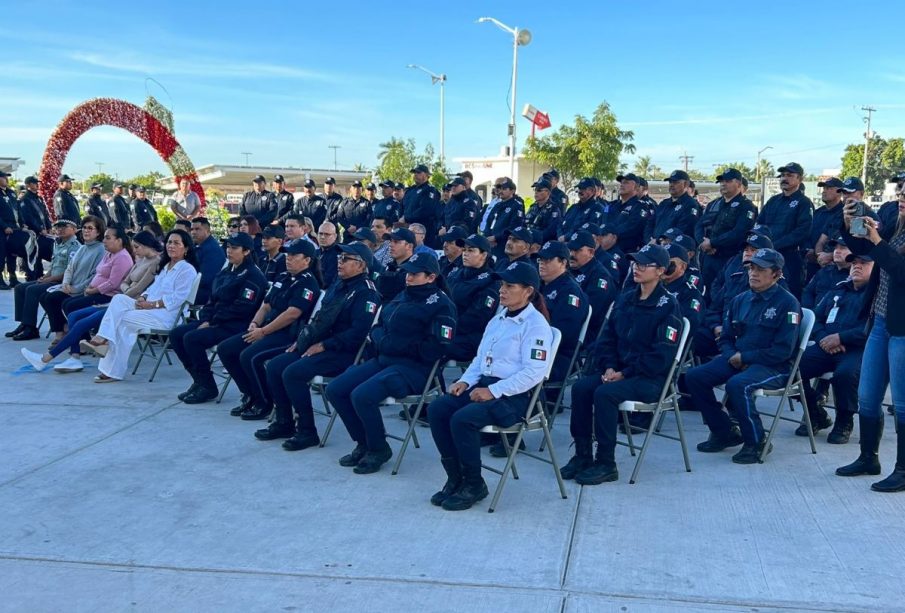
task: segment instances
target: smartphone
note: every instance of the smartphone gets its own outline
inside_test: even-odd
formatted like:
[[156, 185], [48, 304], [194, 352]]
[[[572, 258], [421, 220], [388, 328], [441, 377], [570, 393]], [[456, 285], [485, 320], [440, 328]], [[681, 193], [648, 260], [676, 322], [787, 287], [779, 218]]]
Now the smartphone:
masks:
[[850, 234], [855, 237], [865, 237], [869, 234], [864, 223], [864, 216], [866, 216], [866, 206], [863, 201], [859, 201], [850, 205], [853, 217], [850, 228]]

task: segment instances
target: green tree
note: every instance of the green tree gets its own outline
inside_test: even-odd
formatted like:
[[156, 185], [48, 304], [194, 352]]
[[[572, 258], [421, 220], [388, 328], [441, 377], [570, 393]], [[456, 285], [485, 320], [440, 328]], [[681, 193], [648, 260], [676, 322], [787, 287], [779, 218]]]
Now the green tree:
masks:
[[563, 188], [568, 190], [577, 179], [583, 176], [595, 176], [601, 179], [613, 179], [618, 172], [620, 155], [624, 153], [635, 153], [635, 147], [631, 142], [634, 136], [633, 132], [619, 129], [615, 116], [607, 102], [603, 102], [596, 109], [591, 119], [576, 114], [574, 124], [561, 126], [553, 133], [539, 138], [532, 136], [527, 139], [524, 154], [530, 160], [556, 168], [560, 171]]
[[[893, 174], [905, 169], [905, 143], [902, 138], [894, 138], [886, 140], [875, 133], [870, 141], [867, 168], [867, 178], [865, 186], [868, 193], [882, 191], [888, 178]], [[850, 144], [846, 148], [841, 160], [842, 164], [841, 172], [842, 178], [853, 176], [860, 177], [862, 172], [864, 149], [864, 144]]]
[[410, 169], [417, 163], [417, 158], [414, 139], [403, 140], [392, 136], [390, 140], [379, 145], [380, 150], [377, 155], [378, 163], [375, 173], [381, 180], [391, 180], [395, 182], [410, 183], [411, 179]]
[[698, 182], [701, 181], [708, 181], [710, 177], [703, 172], [699, 170], [695, 169], [690, 169], [687, 171], [691, 180]]
[[635, 162], [632, 172], [635, 174], [648, 180], [663, 180], [667, 175], [660, 167], [652, 163], [650, 156], [639, 156]]
[[715, 166], [713, 171], [709, 178], [711, 180], [715, 181], [717, 176], [721, 174], [725, 170], [729, 168], [734, 168], [740, 171], [741, 174], [750, 181], [754, 181], [756, 174], [754, 168], [742, 162], [734, 162], [724, 163]]
[[157, 184], [157, 180], [165, 177], [161, 172], [153, 171], [149, 173], [135, 176], [123, 182], [126, 184], [134, 184], [139, 185], [145, 188], [150, 195], [158, 191]]
[[112, 176], [105, 173], [97, 173], [88, 177], [83, 183], [82, 189], [84, 192], [88, 192], [92, 184], [99, 183], [102, 185], [102, 190], [105, 194], [111, 192], [116, 179]]
[[754, 178], [757, 180], [761, 180], [775, 175], [775, 169], [772, 163], [768, 159], [761, 158], [755, 170], [756, 172]]

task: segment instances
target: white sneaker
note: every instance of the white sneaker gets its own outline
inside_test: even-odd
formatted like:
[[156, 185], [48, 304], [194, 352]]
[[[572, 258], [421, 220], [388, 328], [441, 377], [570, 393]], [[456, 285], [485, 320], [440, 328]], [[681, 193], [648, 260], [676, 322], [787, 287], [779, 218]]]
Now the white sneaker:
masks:
[[70, 357], [61, 363], [54, 366], [54, 371], [60, 373], [67, 373], [80, 372], [84, 370], [84, 366], [80, 359], [74, 357]]
[[42, 361], [42, 354], [35, 352], [23, 347], [20, 351], [22, 355], [29, 363], [33, 367], [35, 371], [40, 372], [47, 368], [49, 364]]

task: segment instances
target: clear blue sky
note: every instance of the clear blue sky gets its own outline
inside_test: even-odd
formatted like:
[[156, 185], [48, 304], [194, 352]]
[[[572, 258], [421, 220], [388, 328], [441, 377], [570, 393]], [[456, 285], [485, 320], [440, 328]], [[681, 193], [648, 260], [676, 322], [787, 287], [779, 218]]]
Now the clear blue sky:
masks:
[[[423, 73], [405, 68], [411, 62], [447, 74], [447, 157], [494, 155], [505, 142], [512, 39], [491, 25], [473, 23], [484, 14], [532, 31], [535, 40], [519, 52], [518, 108], [528, 101], [549, 113], [555, 127], [578, 114], [590, 115], [601, 100], [609, 101], [623, 128], [635, 130], [636, 150], [667, 170], [677, 167], [683, 150], [694, 156], [692, 166], [707, 171], [714, 164], [738, 159], [753, 164], [757, 149], [772, 146], [765, 156], [776, 164], [798, 159], [810, 173], [837, 166], [844, 144], [862, 139], [861, 104], [877, 106], [873, 128], [884, 137], [905, 136], [905, 69], [898, 27], [905, 15], [905, 3], [853, 5], [849, 2], [765, 2], [744, 5], [724, 2], [504, 2], [287, 3], [222, 1], [217, 3], [155, 1], [147, 13], [136, 3], [6, 3], [0, 36], [3, 58], [0, 104], [0, 155], [25, 158], [24, 173], [36, 170], [50, 131], [74, 104], [93, 97], [112, 96], [142, 104], [147, 90], [175, 110], [176, 134], [196, 165], [243, 162], [242, 151], [252, 152], [251, 164], [332, 167], [330, 144], [339, 144], [339, 167], [376, 163], [377, 144], [395, 135], [438, 146], [438, 90]], [[86, 134], [73, 148], [64, 170], [87, 177], [104, 161], [104, 171], [124, 177], [166, 167], [146, 144], [118, 129], [101, 127]], [[154, 84], [146, 85], [146, 75], [164, 84], [172, 99]], [[528, 133], [528, 123], [519, 117], [519, 141]]]

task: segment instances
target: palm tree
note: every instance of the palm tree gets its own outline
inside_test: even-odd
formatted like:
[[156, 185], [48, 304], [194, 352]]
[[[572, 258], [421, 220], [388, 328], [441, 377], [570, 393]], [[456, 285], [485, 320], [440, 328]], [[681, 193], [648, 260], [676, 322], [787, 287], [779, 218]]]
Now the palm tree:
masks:
[[651, 180], [659, 179], [662, 178], [663, 172], [658, 166], [652, 163], [650, 156], [639, 156], [635, 162], [633, 172], [639, 176]]

